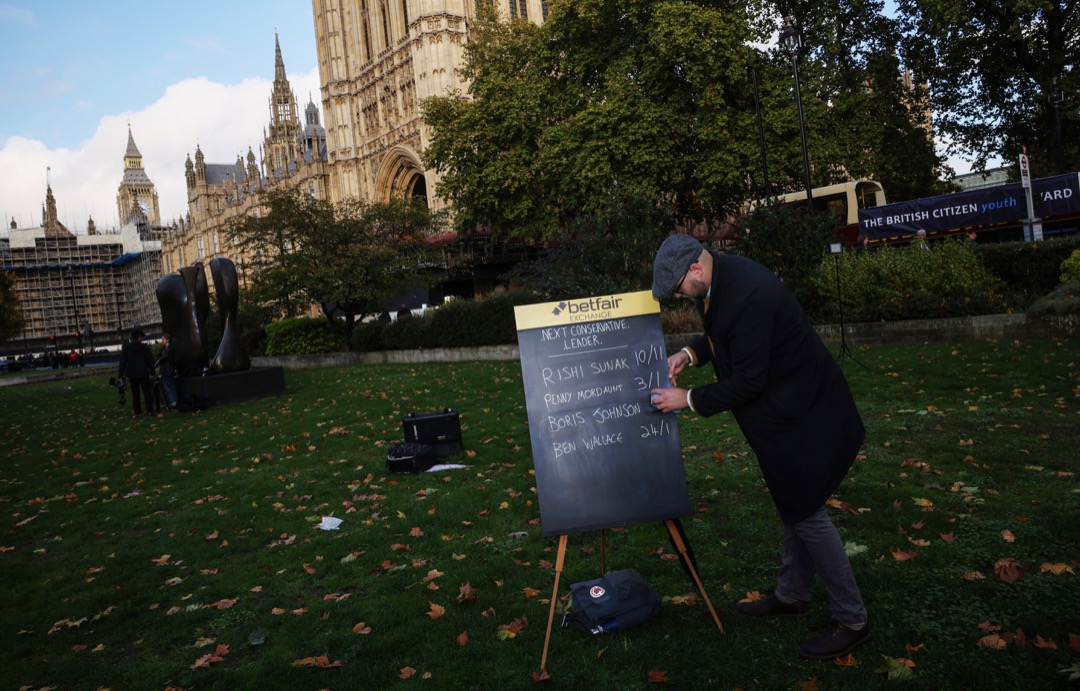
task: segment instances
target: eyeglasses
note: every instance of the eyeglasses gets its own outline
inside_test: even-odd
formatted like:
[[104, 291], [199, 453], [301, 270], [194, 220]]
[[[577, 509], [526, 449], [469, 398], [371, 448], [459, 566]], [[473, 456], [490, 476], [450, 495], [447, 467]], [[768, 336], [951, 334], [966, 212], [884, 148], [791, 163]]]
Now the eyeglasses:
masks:
[[681, 292], [679, 290], [689, 273], [689, 271], [693, 264], [691, 264], [684, 273], [672, 291], [672, 295]]

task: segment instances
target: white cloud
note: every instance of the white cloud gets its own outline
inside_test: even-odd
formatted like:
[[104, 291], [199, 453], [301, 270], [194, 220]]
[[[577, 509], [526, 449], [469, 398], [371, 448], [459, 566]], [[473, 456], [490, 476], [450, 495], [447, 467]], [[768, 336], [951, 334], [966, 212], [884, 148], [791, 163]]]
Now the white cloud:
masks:
[[[48, 167], [60, 219], [68, 228], [84, 234], [89, 215], [100, 230], [118, 226], [117, 191], [122, 178], [129, 121], [147, 173], [157, 189], [163, 223], [168, 223], [187, 214], [185, 162], [188, 155], [194, 156], [196, 145], [200, 146], [208, 163], [232, 163], [251, 147], [258, 157], [264, 129], [269, 125], [272, 81], [253, 77], [235, 85], [218, 84], [204, 77], [184, 80], [168, 87], [160, 99], [141, 110], [103, 116], [91, 138], [76, 149], [50, 149], [45, 142], [19, 137], [9, 137], [0, 148], [0, 170], [15, 172], [0, 177], [0, 211], [4, 216], [3, 233], [14, 219], [20, 228], [41, 224], [41, 210], [46, 194], [46, 171]], [[317, 67], [307, 74], [289, 76], [301, 114], [310, 94], [318, 98], [319, 83]]]

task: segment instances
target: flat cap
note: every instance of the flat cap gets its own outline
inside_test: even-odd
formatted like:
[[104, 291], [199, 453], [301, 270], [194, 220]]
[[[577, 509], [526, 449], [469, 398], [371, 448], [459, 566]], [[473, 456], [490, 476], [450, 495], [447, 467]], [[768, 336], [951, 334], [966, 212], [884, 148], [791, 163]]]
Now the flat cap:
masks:
[[684, 234], [673, 234], [664, 240], [656, 254], [653, 266], [653, 273], [652, 294], [657, 299], [666, 298], [673, 294], [693, 263], [697, 262], [703, 250], [701, 243], [691, 236]]

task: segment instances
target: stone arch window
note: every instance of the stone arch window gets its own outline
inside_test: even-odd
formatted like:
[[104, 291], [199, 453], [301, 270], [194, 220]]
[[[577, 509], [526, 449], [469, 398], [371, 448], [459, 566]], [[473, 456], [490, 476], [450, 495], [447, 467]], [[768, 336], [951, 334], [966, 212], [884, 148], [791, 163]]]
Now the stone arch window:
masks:
[[384, 43], [384, 48], [390, 48], [392, 44], [391, 45], [389, 26], [389, 14], [387, 5], [384, 1], [380, 6]]
[[362, 0], [361, 9], [360, 25], [363, 44], [365, 61], [370, 61], [372, 58], [370, 39], [370, 19], [366, 0]]
[[401, 4], [402, 6], [404, 32], [407, 37], [409, 33], [409, 23], [408, 4], [408, 0], [402, 0]]

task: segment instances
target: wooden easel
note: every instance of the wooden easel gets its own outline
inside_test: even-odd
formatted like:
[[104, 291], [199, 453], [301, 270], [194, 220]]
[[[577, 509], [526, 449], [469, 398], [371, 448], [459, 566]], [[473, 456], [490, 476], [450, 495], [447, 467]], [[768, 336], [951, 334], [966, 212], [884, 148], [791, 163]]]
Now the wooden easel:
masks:
[[[664, 520], [664, 522], [679, 553], [680, 558], [690, 573], [710, 613], [720, 632], [725, 633], [722, 623], [705, 590], [692, 560], [688, 558], [686, 544], [679, 532], [675, 519]], [[543, 649], [541, 664], [541, 674], [546, 674], [546, 662], [557, 602], [559, 597], [559, 583], [565, 560], [568, 535], [564, 534], [560, 536], [555, 566], [555, 578], [552, 598], [550, 602], [549, 615]], [[601, 536], [602, 548], [601, 560], [603, 572], [605, 565], [606, 544], [604, 532]]]

